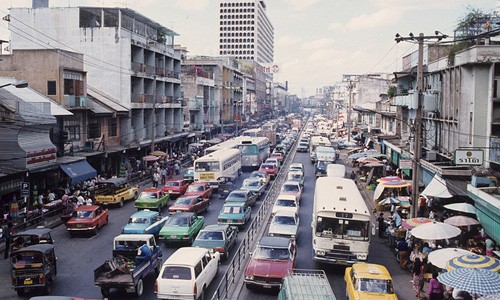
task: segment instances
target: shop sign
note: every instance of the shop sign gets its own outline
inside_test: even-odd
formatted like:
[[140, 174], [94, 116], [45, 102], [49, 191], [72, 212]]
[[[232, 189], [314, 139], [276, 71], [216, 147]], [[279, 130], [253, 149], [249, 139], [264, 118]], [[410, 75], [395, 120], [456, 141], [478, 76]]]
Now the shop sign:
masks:
[[484, 161], [484, 151], [480, 149], [457, 149], [454, 153], [454, 161], [455, 165], [469, 165], [478, 166], [483, 165]]
[[403, 170], [406, 169], [413, 169], [413, 163], [411, 159], [407, 160], [408, 159], [400, 159], [399, 162], [399, 168]]
[[0, 192], [9, 192], [14, 191], [20, 188], [21, 184], [21, 179], [13, 179], [11, 180], [5, 181], [0, 183]]

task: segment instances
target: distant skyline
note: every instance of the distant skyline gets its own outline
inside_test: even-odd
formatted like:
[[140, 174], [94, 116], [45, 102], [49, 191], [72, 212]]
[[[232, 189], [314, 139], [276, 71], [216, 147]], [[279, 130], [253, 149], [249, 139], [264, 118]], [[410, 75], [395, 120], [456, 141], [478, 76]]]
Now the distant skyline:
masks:
[[[395, 0], [266, 0], [267, 12], [275, 29], [275, 61], [280, 67], [280, 72], [275, 75], [275, 81], [282, 82], [288, 81], [290, 92], [301, 97], [313, 96], [316, 89], [342, 80], [342, 74], [364, 74], [377, 72], [390, 73], [400, 70], [402, 57], [416, 50], [416, 45], [407, 42], [395, 43], [394, 38], [396, 33], [406, 36], [411, 32], [416, 35], [421, 32], [430, 36], [437, 30], [451, 36], [459, 18], [466, 14], [468, 5], [486, 12], [492, 12], [497, 4], [497, 0], [418, 0], [411, 2]], [[218, 56], [219, 0], [49, 0], [49, 7], [88, 6], [128, 7], [163, 25], [172, 29], [180, 35], [174, 42], [188, 48], [189, 55], [201, 55]], [[0, 16], [5, 17], [10, 7], [31, 7], [33, 0], [0, 0]], [[0, 19], [0, 39], [9, 40], [8, 22]]]

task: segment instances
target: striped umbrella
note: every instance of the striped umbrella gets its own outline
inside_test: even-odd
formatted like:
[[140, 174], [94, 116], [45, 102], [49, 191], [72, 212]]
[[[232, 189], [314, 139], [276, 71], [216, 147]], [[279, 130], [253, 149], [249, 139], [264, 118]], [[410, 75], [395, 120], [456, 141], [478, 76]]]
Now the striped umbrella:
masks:
[[411, 184], [409, 181], [403, 180], [394, 180], [392, 181], [380, 182], [379, 184], [386, 188], [401, 188], [411, 186]]
[[500, 274], [492, 271], [481, 269], [461, 268], [449, 272], [443, 273], [437, 277], [438, 281], [450, 287], [471, 293], [482, 295], [491, 295], [500, 294]]
[[419, 217], [417, 218], [413, 218], [405, 220], [402, 222], [402, 226], [407, 229], [412, 229], [420, 225], [427, 223], [432, 222], [432, 220], [428, 218]]
[[401, 177], [397, 176], [388, 176], [384, 177], [377, 179], [377, 182], [381, 182], [394, 181], [402, 181], [403, 179]]
[[436, 266], [441, 269], [445, 269], [448, 261], [454, 258], [465, 255], [474, 254], [473, 252], [459, 248], [442, 248], [433, 251], [428, 254], [428, 261], [432, 264]]
[[401, 203], [402, 202], [398, 199], [393, 197], [387, 197], [379, 202], [380, 205], [393, 205]]
[[466, 255], [460, 256], [448, 261], [446, 268], [449, 272], [450, 271], [461, 268], [469, 268], [484, 269], [489, 270], [495, 272], [500, 272], [500, 260], [487, 256], [472, 254], [474, 255]]

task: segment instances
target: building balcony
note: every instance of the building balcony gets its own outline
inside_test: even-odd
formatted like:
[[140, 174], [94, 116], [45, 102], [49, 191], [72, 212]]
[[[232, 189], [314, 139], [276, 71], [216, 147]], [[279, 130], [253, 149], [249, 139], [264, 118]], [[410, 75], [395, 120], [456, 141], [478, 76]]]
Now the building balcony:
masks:
[[89, 109], [91, 105], [91, 102], [87, 101], [87, 97], [85, 96], [67, 95], [63, 95], [63, 106], [67, 108], [74, 109]]
[[411, 91], [406, 95], [397, 95], [394, 99], [394, 105], [399, 106], [405, 106], [409, 109], [415, 109], [417, 108], [418, 98], [418, 93]]
[[142, 63], [136, 62], [132, 62], [131, 64], [131, 68], [133, 72], [139, 73], [143, 73], [146, 72], [146, 65]]
[[201, 110], [203, 108], [203, 104], [202, 102], [203, 98], [198, 96], [193, 99], [190, 99], [189, 102], [189, 110]]
[[131, 97], [131, 102], [134, 103], [145, 103], [146, 101], [146, 95], [144, 94], [132, 94]]

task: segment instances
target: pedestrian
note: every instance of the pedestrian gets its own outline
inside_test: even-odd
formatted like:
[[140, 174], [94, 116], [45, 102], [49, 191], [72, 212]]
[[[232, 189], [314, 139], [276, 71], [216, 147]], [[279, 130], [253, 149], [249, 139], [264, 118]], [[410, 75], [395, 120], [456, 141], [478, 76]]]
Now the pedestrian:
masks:
[[4, 255], [4, 259], [7, 259], [9, 256], [9, 252], [11, 241], [12, 235], [14, 234], [13, 225], [11, 222], [9, 222], [6, 229], [4, 230], [5, 246]]
[[350, 180], [356, 180], [356, 174], [354, 170], [352, 170], [350, 178], [352, 179]]
[[405, 239], [404, 238], [400, 238], [396, 246], [397, 250], [398, 250], [399, 262], [401, 270], [407, 269], [406, 268], [406, 266], [408, 262], [409, 256], [409, 252], [408, 254], [409, 247]]
[[432, 209], [429, 213], [429, 214], [428, 218], [432, 220], [435, 220], [436, 217], [434, 212]]
[[172, 164], [169, 164], [168, 169], [168, 179], [172, 179], [173, 174], [174, 172], [174, 168]]
[[158, 188], [159, 181], [161, 180], [161, 176], [156, 170], [153, 174], [153, 178], [152, 179], [153, 183], [153, 187]]
[[437, 279], [438, 274], [437, 272], [433, 272], [432, 274], [432, 278], [429, 283], [428, 290], [427, 292], [429, 300], [440, 300], [444, 299], [443, 296], [443, 289], [441, 284]]
[[494, 241], [488, 236], [487, 235], [485, 242], [485, 254], [486, 256], [493, 257], [493, 252], [495, 245]]
[[160, 172], [162, 185], [165, 184], [167, 175], [167, 171], [165, 167], [164, 166], [162, 167]]
[[423, 266], [421, 260], [417, 257], [414, 262], [413, 265], [412, 269], [413, 281], [413, 291], [415, 295], [417, 300], [420, 300], [420, 294], [423, 287], [423, 282], [424, 284], [423, 277]]
[[378, 224], [379, 229], [378, 234], [379, 237], [382, 238], [384, 237], [385, 229], [385, 221], [384, 214], [381, 212], [377, 218]]
[[420, 195], [418, 202], [419, 208], [418, 213], [418, 217], [424, 217], [424, 216], [426, 209], [427, 205], [427, 201], [424, 195]]
[[401, 226], [401, 218], [398, 210], [395, 210], [392, 215], [392, 218], [394, 222], [395, 227], [398, 228]]
[[180, 173], [180, 167], [178, 162], [176, 161], [174, 165], [174, 170], [176, 175], [179, 175]]

